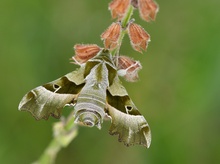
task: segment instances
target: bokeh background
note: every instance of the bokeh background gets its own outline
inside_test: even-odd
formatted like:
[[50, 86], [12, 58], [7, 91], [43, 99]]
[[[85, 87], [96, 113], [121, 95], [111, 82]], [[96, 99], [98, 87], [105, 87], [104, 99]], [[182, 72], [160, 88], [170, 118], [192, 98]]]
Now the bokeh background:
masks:
[[[78, 136], [70, 145], [59, 153], [56, 162], [58, 164], [67, 164], [71, 163], [86, 164], [90, 163], [103, 164], [134, 164], [159, 164], [163, 163], [170, 164], [192, 164], [196, 163], [205, 164], [210, 163], [215, 164], [220, 163], [220, 53], [220, 0], [165, 0], [157, 0], [160, 6], [160, 11], [155, 22], [147, 23], [140, 19], [137, 10], [134, 14], [137, 23], [142, 25], [151, 35], [151, 40], [147, 52], [140, 54], [134, 51], [129, 44], [128, 37], [125, 37], [121, 50], [121, 54], [131, 56], [142, 63], [143, 68], [140, 72], [140, 81], [133, 83], [123, 82], [136, 105], [149, 122], [152, 130], [152, 144], [149, 150], [139, 146], [126, 147], [117, 141], [117, 137], [108, 135], [109, 122], [104, 123], [102, 129], [80, 127]], [[0, 101], [0, 163], [9, 164], [20, 163], [24, 164], [33, 162], [42, 154], [52, 137], [52, 126], [56, 119], [51, 118], [47, 121], [36, 121], [28, 112], [19, 112], [17, 108], [20, 100], [26, 92], [35, 87], [58, 78], [63, 75], [74, 70], [76, 66], [69, 63], [69, 59], [73, 54], [73, 45], [77, 43], [95, 43], [102, 46], [100, 35], [112, 22], [107, 6], [110, 0], [22, 0], [18, 1], [12, 0], [0, 0], [0, 7]]]

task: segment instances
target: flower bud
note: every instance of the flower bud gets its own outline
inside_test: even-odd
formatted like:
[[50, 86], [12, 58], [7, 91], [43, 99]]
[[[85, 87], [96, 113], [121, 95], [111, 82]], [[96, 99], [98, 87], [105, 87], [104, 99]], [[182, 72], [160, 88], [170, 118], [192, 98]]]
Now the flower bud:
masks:
[[77, 64], [81, 65], [81, 64], [85, 63], [90, 59], [97, 55], [97, 54], [101, 49], [100, 47], [95, 44], [85, 44], [87, 45], [81, 44], [76, 44], [74, 47], [75, 52], [75, 56], [72, 57], [72, 58], [76, 63]]
[[101, 34], [101, 39], [104, 40], [104, 45], [106, 49], [110, 49], [111, 50], [115, 49], [118, 45], [119, 37], [120, 35], [122, 30], [120, 22], [116, 22], [118, 23], [113, 22], [108, 28], [108, 29]]
[[128, 29], [128, 33], [132, 47], [137, 51], [142, 52], [142, 50], [146, 50], [148, 43], [150, 40], [150, 35], [139, 25], [132, 22], [130, 24], [129, 22]]
[[136, 61], [126, 56], [119, 56], [114, 58], [119, 61], [118, 62], [118, 73], [119, 75], [124, 77], [127, 81], [132, 82], [134, 82], [138, 80], [138, 72], [142, 67], [139, 61]]
[[109, 9], [111, 12], [112, 18], [117, 18], [118, 16], [119, 20], [123, 17], [127, 10], [129, 6], [130, 2], [130, 0], [114, 0], [110, 3], [109, 4]]
[[142, 19], [148, 22], [152, 20], [155, 20], [157, 12], [159, 11], [159, 8], [157, 4], [154, 0], [138, 0], [138, 4], [140, 16]]

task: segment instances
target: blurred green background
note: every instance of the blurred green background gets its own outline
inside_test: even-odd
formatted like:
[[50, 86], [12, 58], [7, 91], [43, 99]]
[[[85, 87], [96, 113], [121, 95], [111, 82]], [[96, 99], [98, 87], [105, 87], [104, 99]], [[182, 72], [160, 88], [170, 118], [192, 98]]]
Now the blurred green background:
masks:
[[[220, 19], [220, 0], [183, 0], [157, 0], [160, 8], [156, 21], [151, 23], [146, 23], [139, 18], [138, 11], [135, 11], [134, 16], [136, 23], [140, 24], [151, 34], [151, 40], [147, 53], [139, 54], [132, 49], [129, 43], [128, 37], [125, 37], [121, 50], [121, 54], [131, 56], [142, 63], [143, 68], [140, 72], [140, 81], [133, 83], [123, 82], [136, 105], [148, 121], [152, 130], [152, 142], [150, 150], [140, 146], [126, 147], [117, 141], [117, 137], [108, 135], [109, 122], [105, 122], [102, 129], [80, 127], [78, 136], [67, 148], [62, 150], [58, 155], [56, 163], [61, 164], [77, 163], [82, 164], [94, 163], [99, 164], [134, 164], [159, 164], [163, 163], [170, 164], [192, 164], [196, 163], [205, 164], [210, 163], [215, 164], [220, 163], [220, 99]], [[100, 35], [112, 22], [107, 6], [110, 0], [29, 0], [0, 0], [0, 65], [1, 69], [0, 92], [0, 163], [9, 164], [19, 163], [24, 164], [33, 162], [40, 156], [52, 138], [52, 124], [58, 120], [51, 118], [47, 121], [36, 121], [28, 112], [19, 112], [17, 109], [19, 102], [24, 94], [32, 88], [53, 80], [75, 69], [75, 65], [69, 64], [69, 59], [73, 54], [73, 45], [77, 43], [95, 43], [102, 46]]]

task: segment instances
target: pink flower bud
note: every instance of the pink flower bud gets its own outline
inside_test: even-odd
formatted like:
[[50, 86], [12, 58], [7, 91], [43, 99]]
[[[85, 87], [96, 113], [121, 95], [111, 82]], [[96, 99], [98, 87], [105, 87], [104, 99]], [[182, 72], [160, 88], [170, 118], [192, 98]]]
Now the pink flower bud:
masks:
[[134, 82], [138, 80], [138, 72], [142, 67], [139, 61], [136, 61], [126, 56], [118, 56], [120, 57], [115, 57], [118, 62], [118, 73], [119, 75], [124, 77], [127, 81], [132, 82]]
[[111, 49], [109, 50], [115, 49], [118, 45], [119, 37], [121, 33], [121, 31], [122, 31], [120, 22], [115, 23], [114, 21], [108, 28], [108, 29], [101, 34], [101, 39], [104, 40], [104, 45], [106, 49]]
[[138, 4], [140, 16], [142, 19], [148, 22], [152, 20], [155, 20], [157, 12], [159, 11], [159, 8], [157, 4], [154, 0], [138, 0]]
[[111, 12], [112, 18], [114, 18], [118, 17], [119, 19], [119, 20], [123, 17], [127, 10], [129, 6], [130, 2], [130, 0], [114, 0], [110, 3], [109, 4], [109, 9]]
[[128, 33], [132, 47], [137, 51], [142, 52], [142, 50], [146, 50], [148, 43], [150, 40], [150, 35], [139, 25], [132, 22], [130, 24], [129, 22], [128, 29]]
[[97, 55], [97, 54], [101, 49], [100, 47], [95, 44], [85, 44], [87, 45], [81, 44], [76, 44], [74, 47], [75, 52], [75, 56], [72, 57], [72, 58], [75, 62], [75, 63], [80, 65], [86, 62], [90, 59]]

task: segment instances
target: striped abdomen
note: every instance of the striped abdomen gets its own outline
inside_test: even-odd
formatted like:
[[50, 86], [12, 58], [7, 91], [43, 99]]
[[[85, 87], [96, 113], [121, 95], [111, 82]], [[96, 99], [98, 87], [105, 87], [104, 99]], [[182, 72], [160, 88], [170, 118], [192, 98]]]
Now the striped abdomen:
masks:
[[95, 125], [99, 128], [101, 128], [101, 124], [105, 114], [104, 108], [106, 107], [106, 90], [109, 85], [108, 74], [108, 70], [104, 61], [100, 61], [91, 69], [90, 73], [86, 76], [85, 81], [86, 79], [85, 85], [82, 89], [77, 99], [76, 105], [75, 108], [75, 119], [77, 123], [81, 123], [87, 126], [91, 126], [91, 127]]

